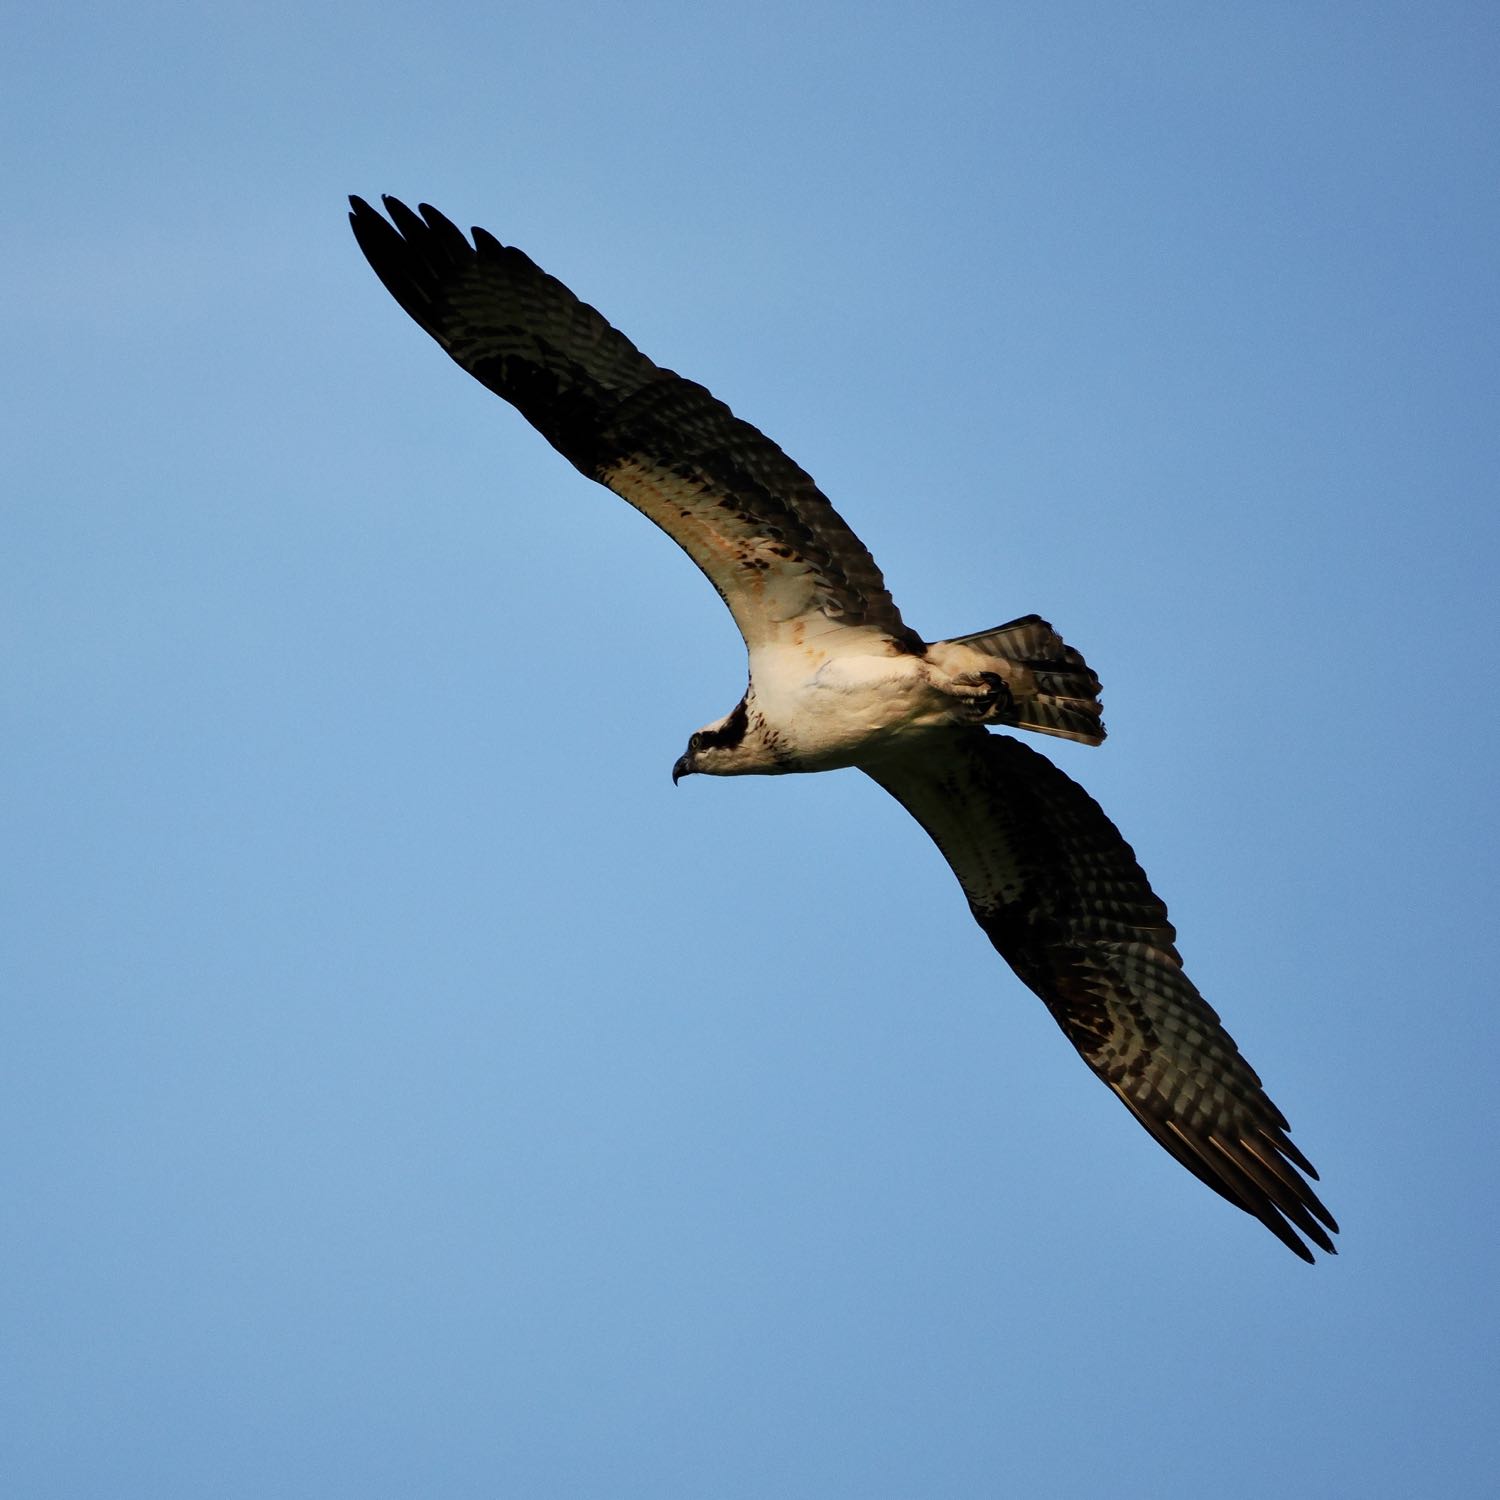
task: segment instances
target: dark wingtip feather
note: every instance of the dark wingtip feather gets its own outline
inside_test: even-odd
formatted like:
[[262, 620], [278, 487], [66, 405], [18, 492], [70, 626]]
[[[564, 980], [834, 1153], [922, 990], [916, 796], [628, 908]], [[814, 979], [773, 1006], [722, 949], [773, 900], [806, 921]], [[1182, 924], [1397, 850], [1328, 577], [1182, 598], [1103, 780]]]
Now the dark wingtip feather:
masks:
[[368, 263], [400, 306], [431, 335], [441, 337], [434, 323], [434, 309], [454, 268], [476, 253], [458, 230], [434, 210], [428, 209], [430, 223], [392, 195], [384, 194], [380, 197], [388, 218], [362, 199], [351, 194], [350, 222], [355, 238]]
[[415, 234], [420, 234], [424, 226], [419, 216], [402, 201], [391, 195], [384, 194], [382, 201], [388, 215], [397, 228], [408, 238]]
[[1316, 1263], [1315, 1255], [1288, 1229], [1281, 1230], [1272, 1229], [1278, 1236], [1301, 1260], [1310, 1265]]
[[1303, 1174], [1314, 1180], [1319, 1180], [1319, 1175], [1311, 1163], [1295, 1145], [1286, 1133], [1287, 1127], [1283, 1119], [1280, 1133], [1274, 1140], [1275, 1147], [1291, 1160]]
[[498, 257], [504, 253], [505, 247], [488, 231], [479, 226], [474, 226], [471, 231], [476, 250], [481, 256]]

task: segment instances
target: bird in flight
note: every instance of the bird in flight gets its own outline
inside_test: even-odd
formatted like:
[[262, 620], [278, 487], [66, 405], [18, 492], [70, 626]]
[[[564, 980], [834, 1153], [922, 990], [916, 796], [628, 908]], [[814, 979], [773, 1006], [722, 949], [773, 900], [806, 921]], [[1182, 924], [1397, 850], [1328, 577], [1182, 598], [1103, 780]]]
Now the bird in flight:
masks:
[[1091, 745], [1103, 742], [1098, 680], [1080, 654], [1034, 614], [973, 635], [928, 643], [904, 622], [870, 553], [800, 466], [703, 387], [653, 363], [598, 313], [519, 251], [476, 227], [470, 239], [436, 209], [383, 198], [387, 218], [356, 196], [349, 217], [360, 248], [397, 303], [466, 371], [513, 406], [575, 467], [628, 501], [676, 541], [706, 575], [730, 610], [749, 651], [749, 685], [730, 713], [692, 734], [671, 776], [799, 773], [857, 766], [919, 821], [953, 869], [981, 929], [1092, 1069], [1159, 1144], [1205, 1184], [1254, 1217], [1303, 1260], [1314, 1260], [1304, 1238], [1331, 1255], [1337, 1225], [1306, 1179], [1318, 1176], [1217, 1015], [1185, 975], [1166, 910], [1119, 832], [1088, 794], [1047, 759], [998, 729], [1026, 729]]

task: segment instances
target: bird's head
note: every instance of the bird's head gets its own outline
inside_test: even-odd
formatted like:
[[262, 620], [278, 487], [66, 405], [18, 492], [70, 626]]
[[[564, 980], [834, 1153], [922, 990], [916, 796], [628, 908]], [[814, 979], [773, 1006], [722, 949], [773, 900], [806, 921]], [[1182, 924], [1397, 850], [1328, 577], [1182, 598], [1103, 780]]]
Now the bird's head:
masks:
[[674, 785], [684, 776], [697, 773], [721, 776], [762, 773], [786, 769], [777, 763], [762, 735], [752, 723], [746, 701], [742, 700], [730, 714], [696, 732], [690, 737], [686, 751], [675, 763], [672, 772]]

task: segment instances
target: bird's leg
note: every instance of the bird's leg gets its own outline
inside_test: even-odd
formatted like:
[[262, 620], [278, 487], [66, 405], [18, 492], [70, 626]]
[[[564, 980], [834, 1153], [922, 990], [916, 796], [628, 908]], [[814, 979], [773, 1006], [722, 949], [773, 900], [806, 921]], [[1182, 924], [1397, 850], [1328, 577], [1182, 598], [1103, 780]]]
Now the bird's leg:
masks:
[[983, 671], [958, 673], [940, 683], [943, 691], [955, 701], [956, 716], [968, 722], [979, 723], [1007, 722], [1013, 717], [1014, 698], [1005, 680], [998, 672]]

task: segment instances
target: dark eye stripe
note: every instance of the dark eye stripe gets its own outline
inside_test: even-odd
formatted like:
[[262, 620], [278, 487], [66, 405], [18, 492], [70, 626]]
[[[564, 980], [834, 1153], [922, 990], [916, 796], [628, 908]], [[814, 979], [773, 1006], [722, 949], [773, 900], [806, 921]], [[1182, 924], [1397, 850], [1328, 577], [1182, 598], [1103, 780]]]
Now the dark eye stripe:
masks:
[[748, 727], [748, 715], [745, 701], [742, 699], [731, 714], [722, 728], [716, 730], [700, 731], [691, 738], [698, 743], [690, 747], [695, 749], [712, 748], [733, 749], [743, 741]]

